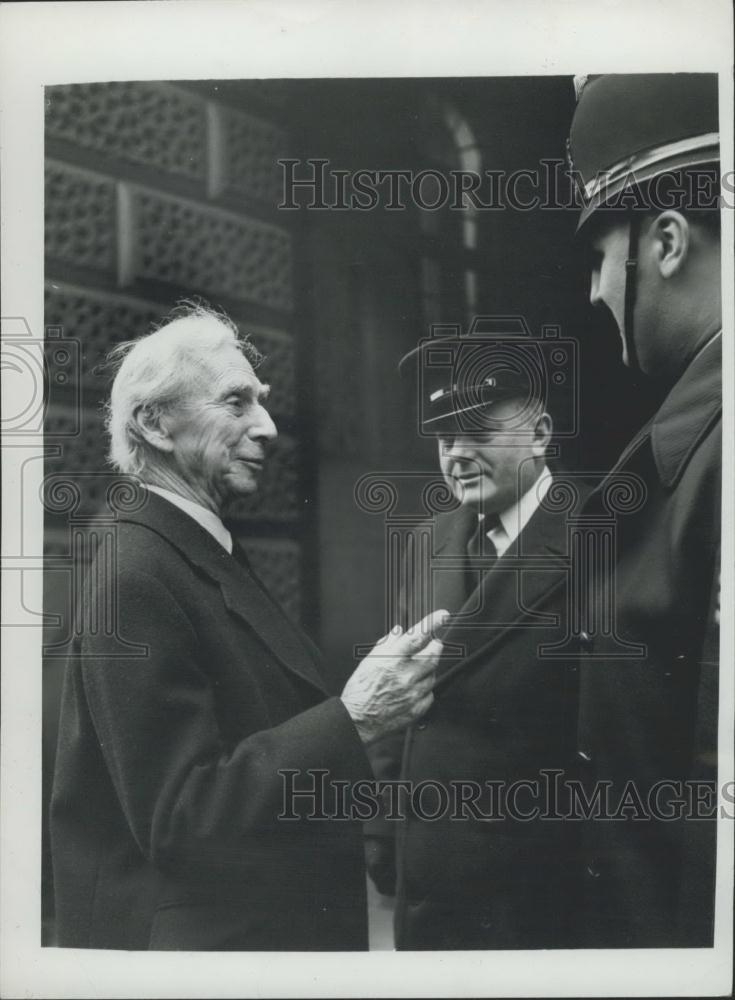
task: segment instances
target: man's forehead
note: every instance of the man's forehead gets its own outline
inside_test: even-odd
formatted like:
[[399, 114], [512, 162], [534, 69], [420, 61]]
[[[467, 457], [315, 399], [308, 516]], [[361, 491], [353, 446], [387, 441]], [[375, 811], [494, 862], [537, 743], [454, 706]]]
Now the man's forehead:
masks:
[[218, 382], [235, 382], [257, 387], [261, 384], [251, 364], [247, 359], [235, 346], [224, 350], [212, 359], [214, 379]]

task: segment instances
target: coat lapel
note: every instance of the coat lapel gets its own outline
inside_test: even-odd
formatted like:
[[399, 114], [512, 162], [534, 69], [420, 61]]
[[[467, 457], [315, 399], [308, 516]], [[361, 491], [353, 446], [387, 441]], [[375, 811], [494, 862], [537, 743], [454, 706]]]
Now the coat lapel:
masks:
[[280, 607], [248, 567], [234, 558], [203, 528], [192, 518], [160, 496], [148, 492], [146, 502], [137, 512], [120, 515], [120, 521], [140, 524], [154, 531], [176, 548], [191, 565], [217, 583], [221, 590], [224, 602], [229, 611], [241, 619], [258, 634], [260, 638], [286, 668], [326, 693], [325, 685], [317, 667], [318, 659], [310, 653], [310, 647]]
[[227, 568], [235, 571], [218, 578], [226, 605], [231, 612], [238, 616], [254, 629], [285, 666], [326, 693], [324, 682], [317, 669], [315, 659], [311, 654], [311, 646], [293, 624], [279, 605], [252, 571], [232, 560], [233, 565]]
[[477, 515], [471, 508], [460, 507], [450, 514], [443, 515], [436, 521], [436, 536], [434, 546], [435, 561], [433, 568], [433, 598], [432, 605], [434, 609], [445, 608], [455, 613], [460, 611], [466, 602], [466, 556], [467, 542], [477, 523]]
[[551, 592], [564, 584], [568, 574], [568, 561], [565, 557], [566, 547], [566, 516], [539, 508], [512, 545], [484, 576], [442, 636], [446, 653], [437, 686], [441, 686], [458, 672], [481, 657], [485, 658], [492, 649], [512, 634], [520, 621], [527, 627], [535, 621], [539, 626], [556, 624], [556, 618], [539, 612], [538, 607]]

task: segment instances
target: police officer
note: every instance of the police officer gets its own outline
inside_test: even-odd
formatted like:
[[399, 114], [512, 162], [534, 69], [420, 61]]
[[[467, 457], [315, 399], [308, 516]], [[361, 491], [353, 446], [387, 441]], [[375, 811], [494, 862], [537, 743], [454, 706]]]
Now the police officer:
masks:
[[[577, 759], [590, 797], [609, 783], [603, 808], [611, 818], [585, 820], [576, 936], [579, 945], [594, 947], [703, 947], [713, 942], [715, 831], [712, 790], [716, 783], [718, 639], [717, 613], [721, 504], [721, 318], [717, 77], [707, 73], [592, 76], [576, 81], [578, 101], [567, 147], [583, 200], [579, 230], [592, 254], [590, 300], [612, 312], [620, 333], [625, 364], [663, 383], [668, 392], [656, 415], [637, 434], [587, 506], [587, 515], [614, 515], [617, 541], [610, 572], [598, 576], [586, 607], [585, 656], [580, 671], [580, 710]], [[606, 620], [600, 605], [607, 597], [613, 618]]]

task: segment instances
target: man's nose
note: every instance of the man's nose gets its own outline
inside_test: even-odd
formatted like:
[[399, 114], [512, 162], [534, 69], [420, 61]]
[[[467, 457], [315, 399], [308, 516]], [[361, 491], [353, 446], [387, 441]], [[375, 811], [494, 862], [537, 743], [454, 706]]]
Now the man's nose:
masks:
[[267, 409], [261, 405], [258, 408], [258, 412], [255, 420], [251, 426], [249, 433], [251, 438], [265, 441], [274, 440], [277, 436], [278, 432], [275, 424]]

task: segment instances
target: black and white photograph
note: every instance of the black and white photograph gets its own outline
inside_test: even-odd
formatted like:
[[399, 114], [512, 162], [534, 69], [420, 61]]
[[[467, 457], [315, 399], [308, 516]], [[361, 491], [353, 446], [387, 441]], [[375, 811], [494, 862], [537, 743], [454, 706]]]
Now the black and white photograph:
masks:
[[128, 2], [2, 4], [2, 449], [3, 453], [2, 996], [731, 996], [732, 991], [733, 819], [733, 439], [733, 12], [727, 3], [557, 2], [279, 3]]

